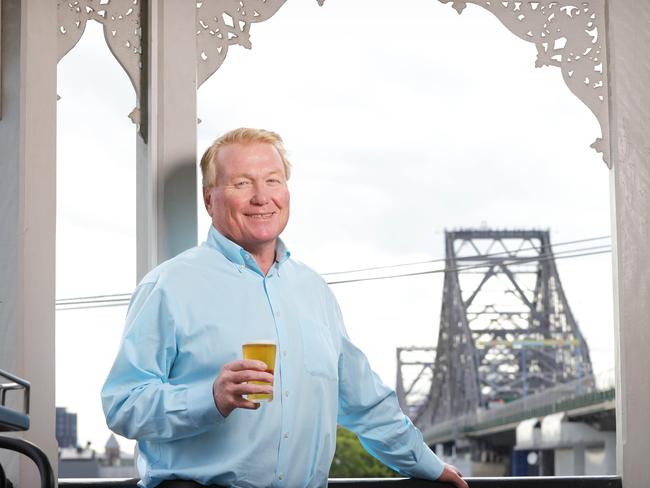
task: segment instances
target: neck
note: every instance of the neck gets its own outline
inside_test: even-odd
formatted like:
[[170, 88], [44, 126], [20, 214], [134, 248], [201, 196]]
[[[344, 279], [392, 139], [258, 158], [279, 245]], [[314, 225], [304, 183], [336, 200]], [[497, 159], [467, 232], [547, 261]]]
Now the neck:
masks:
[[245, 248], [252, 256], [255, 260], [259, 268], [260, 268], [264, 275], [266, 275], [275, 261], [275, 257], [276, 242], [275, 239], [272, 243], [266, 244], [259, 248], [251, 249]]

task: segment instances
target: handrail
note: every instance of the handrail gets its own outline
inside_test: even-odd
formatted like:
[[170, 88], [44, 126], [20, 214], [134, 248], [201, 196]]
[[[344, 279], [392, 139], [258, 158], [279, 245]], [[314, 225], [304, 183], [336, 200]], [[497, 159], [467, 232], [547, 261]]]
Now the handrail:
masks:
[[[465, 478], [470, 488], [622, 488], [622, 479], [618, 476], [590, 476], [548, 477], [511, 477], [489, 478]], [[446, 483], [404, 478], [367, 478], [345, 479], [330, 478], [327, 485], [336, 488], [353, 488], [359, 486], [366, 488], [446, 488], [450, 486]], [[59, 479], [59, 488], [118, 488], [133, 487], [137, 485], [138, 479]]]
[[24, 398], [23, 409], [25, 414], [29, 416], [30, 404], [30, 391], [31, 385], [29, 381], [25, 380], [0, 369], [0, 378], [3, 377], [12, 382], [10, 383], [0, 383], [0, 406], [5, 406], [6, 396], [7, 391], [24, 389]]

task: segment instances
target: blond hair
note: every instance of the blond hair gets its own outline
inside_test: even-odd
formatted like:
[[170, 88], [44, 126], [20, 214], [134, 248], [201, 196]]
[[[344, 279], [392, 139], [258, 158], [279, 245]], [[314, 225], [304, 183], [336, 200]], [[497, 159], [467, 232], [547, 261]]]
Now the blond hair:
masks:
[[238, 128], [228, 132], [216, 139], [207, 149], [204, 153], [201, 159], [200, 165], [202, 173], [202, 184], [205, 189], [215, 184], [218, 174], [217, 158], [219, 150], [226, 145], [236, 144], [267, 143], [273, 145], [278, 152], [282, 160], [287, 180], [290, 178], [291, 165], [287, 158], [287, 154], [283, 144], [282, 138], [277, 133], [263, 129], [247, 128]]

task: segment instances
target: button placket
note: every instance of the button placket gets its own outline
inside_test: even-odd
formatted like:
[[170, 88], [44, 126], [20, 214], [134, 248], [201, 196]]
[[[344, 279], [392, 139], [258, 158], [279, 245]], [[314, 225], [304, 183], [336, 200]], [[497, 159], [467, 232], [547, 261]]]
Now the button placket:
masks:
[[276, 381], [279, 391], [278, 399], [281, 406], [282, 414], [282, 420], [280, 428], [280, 445], [276, 467], [276, 483], [277, 487], [284, 486], [288, 483], [284, 470], [287, 466], [289, 451], [289, 430], [291, 423], [291, 406], [289, 406], [288, 395], [289, 390], [282, 387], [290, 385], [285, 383], [288, 373], [291, 377], [291, 372], [286, 373], [290, 368], [287, 364], [287, 353], [286, 349], [291, 341], [284, 337], [287, 325], [284, 321], [282, 313], [279, 308], [282, 306], [282, 301], [276, 299], [276, 292], [282, 291], [277, 289], [281, 284], [274, 279], [278, 273], [277, 270], [273, 270], [264, 278], [264, 285], [267, 296], [271, 314], [275, 322], [276, 330], [278, 341], [278, 356], [277, 360], [279, 365]]

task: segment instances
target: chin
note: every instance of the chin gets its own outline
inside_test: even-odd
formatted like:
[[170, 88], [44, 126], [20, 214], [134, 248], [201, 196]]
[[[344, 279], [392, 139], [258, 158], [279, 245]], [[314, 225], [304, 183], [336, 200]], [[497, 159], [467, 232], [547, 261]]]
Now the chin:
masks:
[[272, 232], [274, 233], [268, 232], [270, 233], [256, 234], [252, 235], [250, 240], [259, 244], [261, 244], [268, 243], [274, 241], [279, 235], [278, 233]]
[[282, 230], [282, 229], [275, 225], [271, 226], [266, 226], [261, 228], [253, 229], [248, 233], [251, 239], [262, 241], [267, 241], [272, 240], [278, 237]]

